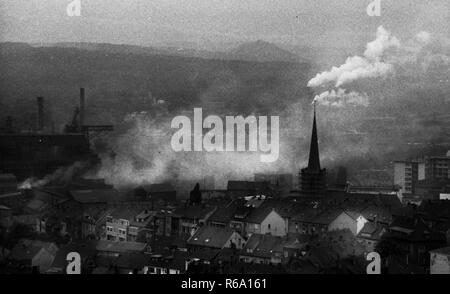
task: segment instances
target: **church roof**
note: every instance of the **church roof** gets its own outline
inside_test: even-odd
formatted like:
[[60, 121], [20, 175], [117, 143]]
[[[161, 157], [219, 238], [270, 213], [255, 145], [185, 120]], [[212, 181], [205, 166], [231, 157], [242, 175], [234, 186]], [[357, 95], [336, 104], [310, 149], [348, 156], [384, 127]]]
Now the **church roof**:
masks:
[[308, 170], [316, 171], [320, 171], [320, 163], [319, 154], [318, 139], [316, 121], [316, 116], [315, 103], [314, 106], [314, 115], [312, 133], [311, 138], [310, 149], [308, 165]]

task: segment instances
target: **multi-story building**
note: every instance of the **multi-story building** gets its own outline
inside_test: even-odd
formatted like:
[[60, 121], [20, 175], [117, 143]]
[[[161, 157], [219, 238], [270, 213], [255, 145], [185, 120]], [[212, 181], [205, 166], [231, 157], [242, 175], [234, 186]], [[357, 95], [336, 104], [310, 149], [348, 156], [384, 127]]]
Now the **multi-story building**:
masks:
[[140, 236], [146, 240], [150, 237], [152, 230], [152, 222], [155, 212], [147, 210], [141, 211], [137, 208], [121, 208], [111, 212], [106, 218], [106, 240], [115, 241], [137, 241]]
[[425, 179], [440, 180], [446, 180], [450, 179], [450, 156], [435, 156], [431, 157], [426, 157], [425, 160]]
[[444, 248], [437, 249], [430, 251], [430, 274], [450, 274], [450, 247], [446, 247]]
[[416, 191], [414, 189], [417, 181], [425, 179], [425, 162], [420, 160], [411, 160], [407, 161], [394, 161], [394, 184], [399, 186], [401, 194], [412, 194]]

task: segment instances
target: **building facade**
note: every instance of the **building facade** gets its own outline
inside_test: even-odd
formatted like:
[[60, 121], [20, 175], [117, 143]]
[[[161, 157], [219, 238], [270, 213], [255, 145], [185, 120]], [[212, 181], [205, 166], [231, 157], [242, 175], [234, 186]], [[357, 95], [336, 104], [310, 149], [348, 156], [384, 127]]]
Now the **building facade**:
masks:
[[409, 161], [394, 161], [394, 184], [399, 186], [401, 194], [411, 194], [415, 193], [415, 185], [417, 181], [425, 179], [425, 162], [418, 160], [413, 160]]

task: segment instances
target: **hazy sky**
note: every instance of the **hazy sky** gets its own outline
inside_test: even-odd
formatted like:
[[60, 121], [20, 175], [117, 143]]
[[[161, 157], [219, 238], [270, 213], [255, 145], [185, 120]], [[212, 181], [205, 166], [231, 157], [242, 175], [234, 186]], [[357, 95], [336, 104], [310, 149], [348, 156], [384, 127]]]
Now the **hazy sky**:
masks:
[[123, 43], [143, 45], [169, 45], [179, 43], [197, 44], [201, 47], [227, 43], [261, 39], [286, 44], [312, 45], [346, 47], [364, 44], [373, 37], [376, 27], [382, 25], [396, 34], [407, 38], [421, 30], [425, 30], [449, 36], [449, 20], [450, 0], [381, 0], [381, 17], [369, 17], [366, 13], [366, 7], [373, 0], [81, 0], [82, 9], [80, 17], [69, 17], [66, 12], [66, 7], [73, 0], [0, 0], [0, 41], [43, 42], [94, 42]]

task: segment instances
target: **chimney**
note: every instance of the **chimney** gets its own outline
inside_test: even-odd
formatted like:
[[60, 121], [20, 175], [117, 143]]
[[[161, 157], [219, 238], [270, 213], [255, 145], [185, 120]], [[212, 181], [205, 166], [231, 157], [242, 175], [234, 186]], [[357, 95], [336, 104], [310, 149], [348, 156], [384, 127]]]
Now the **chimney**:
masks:
[[43, 131], [44, 125], [44, 98], [42, 97], [37, 97], [37, 116], [38, 114], [37, 121], [37, 130], [39, 131]]
[[80, 88], [80, 106], [79, 119], [79, 123], [80, 127], [82, 127], [84, 126], [85, 112], [85, 90], [84, 88]]

